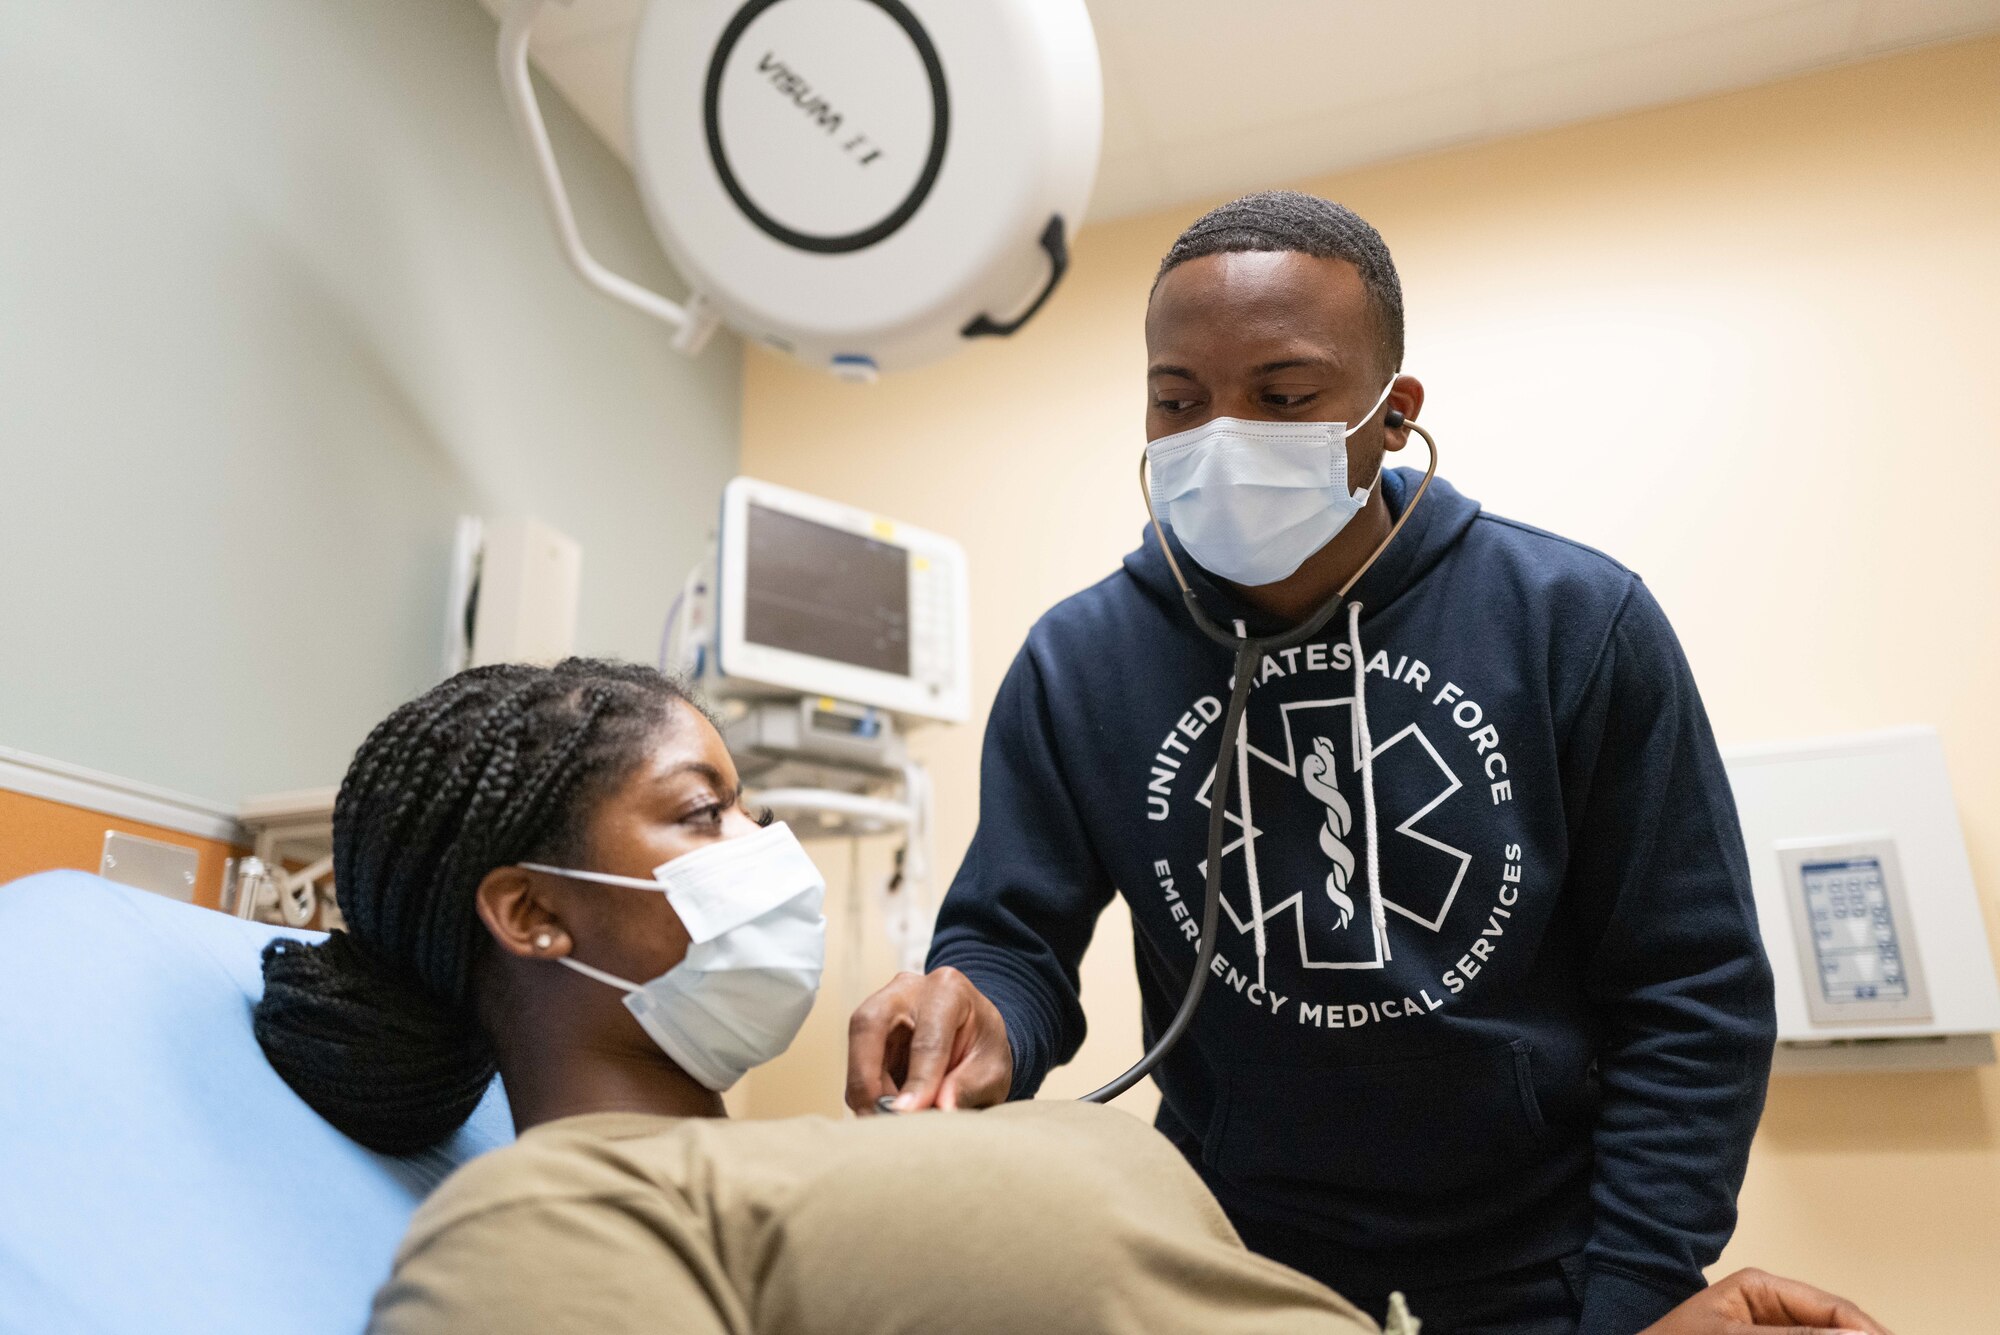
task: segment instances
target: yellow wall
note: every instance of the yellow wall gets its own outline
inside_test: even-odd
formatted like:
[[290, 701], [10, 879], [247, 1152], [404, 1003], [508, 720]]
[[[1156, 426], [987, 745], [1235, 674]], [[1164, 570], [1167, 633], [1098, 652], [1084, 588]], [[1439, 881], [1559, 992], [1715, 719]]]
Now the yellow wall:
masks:
[[[1409, 370], [1425, 380], [1445, 474], [1491, 508], [1602, 546], [1642, 573], [1676, 622], [1725, 744], [1930, 721], [1942, 730], [1989, 922], [2000, 925], [2000, 521], [2000, 40], [1940, 48], [1719, 98], [1306, 183], [1354, 207], [1384, 231], [1403, 271], [1410, 316]], [[743, 469], [958, 535], [972, 562], [974, 698], [987, 702], [1026, 629], [1046, 606], [1104, 574], [1139, 537], [1143, 301], [1157, 258], [1198, 207], [1085, 229], [1068, 282], [1021, 337], [870, 388], [847, 387], [753, 349], [746, 368]], [[2000, 1070], [1776, 1081], [1725, 1266], [1755, 1262], [1852, 1291], [1905, 1333], [2000, 1330]], [[1093, 1035], [1078, 1064], [1050, 1080], [1050, 1093], [1075, 1093], [1127, 1063], [1138, 1047], [1128, 925], [1113, 911], [1085, 968]], [[841, 963], [799, 1050], [761, 1075], [749, 1102], [759, 1114], [834, 1105], [842, 1064]], [[979, 723], [919, 739], [937, 779], [941, 863], [953, 867], [974, 826]], [[1815, 630], [1835, 632], [1838, 651], [1800, 652]], [[1125, 1101], [1148, 1112], [1150, 1086]]]

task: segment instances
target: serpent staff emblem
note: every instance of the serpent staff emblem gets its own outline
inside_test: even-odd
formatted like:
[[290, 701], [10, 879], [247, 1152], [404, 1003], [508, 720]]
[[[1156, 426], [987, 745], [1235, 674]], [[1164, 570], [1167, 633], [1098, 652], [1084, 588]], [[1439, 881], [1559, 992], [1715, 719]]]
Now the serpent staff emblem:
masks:
[[1313, 753], [1304, 757], [1300, 765], [1301, 779], [1308, 792], [1327, 807], [1327, 816], [1318, 833], [1319, 846], [1334, 864], [1325, 881], [1325, 892], [1340, 914], [1335, 930], [1344, 929], [1354, 917], [1355, 903], [1346, 891], [1353, 878], [1356, 864], [1354, 854], [1342, 841], [1352, 828], [1353, 820], [1350, 806], [1335, 782], [1335, 751], [1331, 742], [1323, 736], [1314, 738]]

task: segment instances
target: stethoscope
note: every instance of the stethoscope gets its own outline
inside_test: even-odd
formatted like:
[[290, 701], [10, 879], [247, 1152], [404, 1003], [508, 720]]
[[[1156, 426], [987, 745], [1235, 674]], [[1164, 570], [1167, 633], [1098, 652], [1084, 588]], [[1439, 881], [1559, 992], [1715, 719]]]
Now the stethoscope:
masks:
[[[1437, 469], [1437, 449], [1433, 435], [1392, 407], [1383, 418], [1387, 430], [1407, 426], [1424, 439], [1430, 456], [1424, 477], [1387, 534], [1347, 581], [1310, 616], [1290, 630], [1266, 637], [1239, 635], [1214, 620], [1202, 607], [1162, 530], [1151, 496], [1149, 457], [1142, 453], [1139, 475], [1153, 534], [1169, 566], [1191, 619], [1211, 640], [1234, 651], [1231, 697], [1224, 715], [1208, 825], [1204, 905], [1193, 972], [1172, 1022], [1141, 1058], [1117, 1078], [1081, 1097], [1080, 1101], [1107, 1103], [1150, 1075], [1187, 1032], [1204, 991], [1216, 950], [1220, 916], [1222, 852], [1232, 767], [1225, 762], [1234, 752], [1256, 665], [1265, 656], [1299, 646], [1317, 635], [1345, 603], [1350, 592], [1393, 542], [1427, 492]], [[878, 1112], [891, 1113], [892, 1094], [877, 1100]]]
[[1082, 1101], [1107, 1103], [1149, 1075], [1186, 1034], [1201, 999], [1216, 951], [1220, 909], [1222, 855], [1232, 766], [1226, 763], [1234, 751], [1257, 664], [1265, 656], [1298, 646], [1316, 636], [1340, 609], [1353, 588], [1392, 543], [1426, 493], [1437, 469], [1437, 449], [1431, 433], [1393, 408], [1383, 418], [1387, 429], [1408, 426], [1424, 439], [1431, 457], [1424, 478], [1383, 539], [1347, 581], [1309, 617], [1291, 629], [1265, 638], [1239, 635], [1215, 621], [1202, 607], [1167, 541], [1152, 502], [1148, 456], [1141, 454], [1140, 479], [1153, 532], [1193, 621], [1212, 640], [1235, 651], [1230, 701], [1224, 715], [1208, 824], [1204, 903], [1199, 940], [1191, 978], [1172, 1022], [1140, 1059], [1117, 1078], [1083, 1097]]

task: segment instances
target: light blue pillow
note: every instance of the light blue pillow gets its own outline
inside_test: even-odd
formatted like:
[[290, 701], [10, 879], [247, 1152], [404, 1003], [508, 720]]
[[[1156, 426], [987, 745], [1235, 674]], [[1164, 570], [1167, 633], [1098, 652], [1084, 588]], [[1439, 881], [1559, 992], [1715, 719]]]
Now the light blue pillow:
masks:
[[269, 1067], [251, 1031], [251, 1005], [262, 992], [259, 951], [280, 929], [240, 921], [76, 872], [50, 872], [0, 886], [0, 1333], [28, 1335], [198, 1332], [202, 1335], [355, 1335], [417, 1203], [455, 1166], [513, 1138], [498, 1081], [463, 1130], [440, 1148], [401, 1160], [367, 1151], [318, 1118]]

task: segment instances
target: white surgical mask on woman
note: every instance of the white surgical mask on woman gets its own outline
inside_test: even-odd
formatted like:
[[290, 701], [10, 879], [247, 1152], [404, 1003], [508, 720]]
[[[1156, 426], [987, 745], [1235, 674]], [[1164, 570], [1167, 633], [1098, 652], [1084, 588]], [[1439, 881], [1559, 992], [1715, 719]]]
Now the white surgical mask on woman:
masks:
[[682, 962], [650, 982], [635, 983], [565, 956], [559, 963], [626, 992], [625, 1003], [654, 1042], [687, 1073], [712, 1091], [726, 1091], [750, 1069], [781, 1054], [796, 1036], [816, 998], [825, 957], [824, 880], [789, 828], [780, 822], [747, 836], [719, 841], [656, 867], [652, 881], [526, 862], [524, 868], [594, 882], [664, 892], [693, 942]]
[[1247, 587], [1270, 584], [1286, 578], [1342, 530], [1367, 505], [1374, 483], [1349, 493], [1346, 441], [1379, 412], [1394, 385], [1394, 376], [1367, 413], [1353, 427], [1339, 422], [1276, 422], [1217, 417], [1195, 428], [1151, 441], [1147, 448], [1154, 510], [1199, 564], [1219, 577]]

